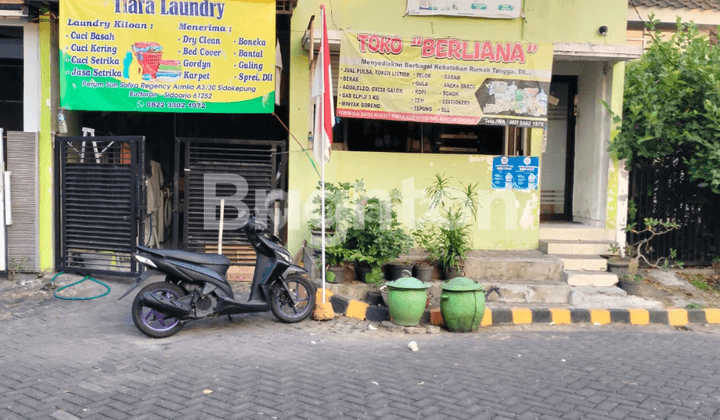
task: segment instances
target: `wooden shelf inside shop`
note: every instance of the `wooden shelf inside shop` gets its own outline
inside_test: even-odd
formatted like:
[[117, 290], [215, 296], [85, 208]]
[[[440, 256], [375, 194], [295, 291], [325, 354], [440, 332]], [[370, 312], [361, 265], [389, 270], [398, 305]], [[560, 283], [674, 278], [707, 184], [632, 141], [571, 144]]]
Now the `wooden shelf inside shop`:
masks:
[[438, 136], [442, 139], [452, 139], [477, 140], [478, 136], [474, 134], [441, 134]]
[[473, 148], [453, 147], [442, 146], [437, 149], [441, 153], [472, 153], [476, 154], [477, 152], [477, 148]]

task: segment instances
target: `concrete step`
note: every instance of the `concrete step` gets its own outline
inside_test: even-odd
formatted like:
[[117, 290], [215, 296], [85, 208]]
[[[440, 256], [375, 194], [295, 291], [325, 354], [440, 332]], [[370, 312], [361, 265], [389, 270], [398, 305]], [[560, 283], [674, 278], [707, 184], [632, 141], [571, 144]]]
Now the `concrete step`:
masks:
[[540, 240], [539, 244], [539, 248], [541, 251], [551, 255], [556, 255], [561, 254], [566, 255], [570, 254], [581, 255], [601, 255], [609, 253], [610, 246], [616, 243], [612, 241], [593, 241], [571, 240]]
[[538, 250], [516, 251], [493, 251], [475, 250], [468, 253], [464, 266], [465, 276], [483, 282], [521, 282], [534, 283], [538, 281], [562, 282], [562, 261], [555, 256], [542, 253]]
[[539, 240], [577, 240], [600, 241], [616, 241], [616, 231], [614, 230], [588, 226], [584, 225], [567, 223], [559, 224], [547, 224], [541, 223], [539, 230]]
[[556, 254], [555, 256], [563, 261], [565, 271], [579, 271], [583, 270], [588, 271], [607, 271], [607, 259], [601, 257], [596, 255], [584, 255], [562, 254]]
[[570, 285], [553, 282], [548, 282], [537, 281], [530, 283], [509, 282], [497, 283], [489, 283], [481, 282], [485, 287], [487, 291], [489, 287], [494, 286], [499, 289], [499, 295], [495, 293], [488, 294], [487, 302], [506, 303], [537, 304], [541, 305], [546, 304], [567, 304], [569, 300], [569, 294], [571, 289]]
[[[488, 291], [491, 286], [499, 288], [499, 294], [494, 292], [488, 295], [487, 301], [500, 303], [544, 304], [567, 304], [571, 287], [564, 283], [536, 281], [531, 284], [526, 283], [508, 282], [499, 283], [479, 281]], [[327, 283], [326, 288], [335, 294], [354, 300], [365, 301], [368, 292], [377, 292], [380, 285], [363, 283], [354, 281], [349, 283], [335, 284]], [[440, 307], [441, 281], [431, 281], [427, 291], [430, 298], [430, 308]], [[319, 288], [320, 282], [316, 278], [315, 282]]]
[[618, 282], [618, 276], [614, 273], [594, 271], [565, 271], [564, 274], [568, 285], [573, 286], [604, 287], [608, 287], [615, 286]]
[[[494, 292], [487, 296], [487, 302], [505, 303], [530, 304], [567, 304], [569, 300], [569, 295], [571, 287], [563, 283], [542, 281], [537, 280], [530, 283], [522, 282], [489, 282], [477, 279], [480, 284], [484, 286], [486, 291], [491, 287], [495, 287], [499, 290], [499, 294]], [[428, 292], [431, 297], [431, 307], [439, 307], [442, 290], [440, 286], [442, 282], [436, 281], [432, 281]]]
[[616, 309], [629, 308], [660, 309], [664, 307], [662, 303], [651, 299], [647, 299], [636, 296], [630, 296], [623, 290], [617, 287], [571, 287], [570, 290], [569, 304], [575, 308], [586, 308], [590, 309], [597, 308], [618, 308]]

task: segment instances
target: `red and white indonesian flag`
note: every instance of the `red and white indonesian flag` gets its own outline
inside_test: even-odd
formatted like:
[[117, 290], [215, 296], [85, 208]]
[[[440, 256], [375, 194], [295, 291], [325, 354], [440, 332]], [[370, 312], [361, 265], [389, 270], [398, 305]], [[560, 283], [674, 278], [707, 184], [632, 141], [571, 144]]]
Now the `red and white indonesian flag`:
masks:
[[332, 140], [332, 128], [334, 125], [334, 110], [331, 77], [331, 68], [327, 28], [325, 14], [325, 8], [321, 4], [321, 17], [322, 37], [318, 59], [313, 80], [311, 97], [315, 99], [315, 121], [313, 150], [315, 158], [318, 162], [329, 163]]

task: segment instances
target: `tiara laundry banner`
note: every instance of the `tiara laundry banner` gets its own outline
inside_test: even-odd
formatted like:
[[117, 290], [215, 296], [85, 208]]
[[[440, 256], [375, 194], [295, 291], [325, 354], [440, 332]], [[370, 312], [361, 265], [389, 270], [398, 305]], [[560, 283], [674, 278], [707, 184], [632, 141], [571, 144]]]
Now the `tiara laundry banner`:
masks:
[[512, 42], [419, 36], [405, 37], [345, 32], [342, 39], [339, 77], [337, 115], [343, 117], [470, 125], [480, 124], [531, 127], [545, 127], [547, 119], [547, 103], [552, 72], [552, 43]]
[[186, 1], [162, 0], [60, 0], [60, 44], [61, 108], [75, 110], [166, 112], [255, 113], [270, 113], [274, 111], [275, 43], [275, 0], [192, 0]]

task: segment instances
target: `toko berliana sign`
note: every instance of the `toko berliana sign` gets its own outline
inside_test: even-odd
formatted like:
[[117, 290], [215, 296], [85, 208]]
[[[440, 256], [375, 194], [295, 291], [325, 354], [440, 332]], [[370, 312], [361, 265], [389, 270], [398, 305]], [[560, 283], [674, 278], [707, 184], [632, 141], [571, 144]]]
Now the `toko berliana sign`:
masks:
[[338, 86], [337, 114], [342, 117], [470, 125], [482, 124], [544, 128], [547, 120], [547, 103], [552, 70], [553, 45], [548, 43], [519, 42], [465, 39], [450, 37], [430, 37], [419, 35], [407, 37], [343, 31]]

